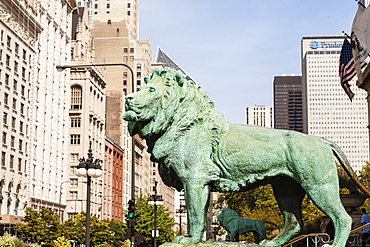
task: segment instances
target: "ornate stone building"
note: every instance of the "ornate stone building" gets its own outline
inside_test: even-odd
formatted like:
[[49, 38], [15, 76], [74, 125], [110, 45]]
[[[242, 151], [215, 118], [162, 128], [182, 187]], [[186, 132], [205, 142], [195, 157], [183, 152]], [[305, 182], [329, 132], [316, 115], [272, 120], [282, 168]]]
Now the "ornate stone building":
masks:
[[0, 232], [6, 230], [13, 232], [12, 226], [19, 220], [18, 216], [23, 216], [25, 207], [37, 209], [44, 207], [59, 211], [60, 185], [67, 177], [68, 125], [67, 121], [69, 101], [67, 97], [69, 90], [69, 75], [63, 75], [56, 71], [56, 64], [69, 64], [70, 46], [71, 14], [76, 5], [74, 0], [47, 0], [35, 1], [31, 0], [15, 1], [5, 0], [0, 2], [0, 94], [2, 98], [0, 105], [2, 128], [1, 135], [2, 139], [1, 154], [0, 187], [0, 215], [1, 219]]

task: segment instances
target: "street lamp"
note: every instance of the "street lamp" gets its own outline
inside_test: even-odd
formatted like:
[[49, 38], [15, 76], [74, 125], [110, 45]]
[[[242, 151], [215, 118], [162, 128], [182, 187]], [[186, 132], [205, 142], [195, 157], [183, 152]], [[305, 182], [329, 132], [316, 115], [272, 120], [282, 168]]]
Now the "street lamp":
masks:
[[157, 187], [158, 181], [155, 181], [155, 184], [153, 189], [154, 193], [154, 195], [151, 195], [149, 203], [149, 205], [153, 206], [154, 204], [154, 229], [152, 234], [153, 238], [153, 247], [157, 247], [157, 205], [163, 205], [164, 203], [161, 195], [157, 195]]
[[63, 222], [62, 215], [61, 206], [62, 190], [62, 186], [64, 183], [68, 183], [71, 181], [62, 181], [60, 185], [60, 189], [59, 200], [59, 211], [60, 221]]
[[184, 213], [186, 213], [186, 205], [185, 205], [183, 200], [180, 200], [180, 208], [176, 210], [176, 214], [180, 215], [179, 216], [179, 235], [182, 235], [182, 218]]
[[84, 157], [79, 160], [79, 165], [77, 166], [76, 175], [80, 177], [86, 177], [87, 179], [87, 189], [86, 212], [86, 240], [85, 245], [86, 247], [90, 247], [90, 215], [91, 193], [91, 177], [97, 178], [98, 177], [102, 176], [103, 171], [101, 165], [99, 164], [103, 162], [103, 161], [99, 159], [94, 160], [91, 147], [92, 144], [90, 140], [88, 153], [88, 157], [86, 160]]

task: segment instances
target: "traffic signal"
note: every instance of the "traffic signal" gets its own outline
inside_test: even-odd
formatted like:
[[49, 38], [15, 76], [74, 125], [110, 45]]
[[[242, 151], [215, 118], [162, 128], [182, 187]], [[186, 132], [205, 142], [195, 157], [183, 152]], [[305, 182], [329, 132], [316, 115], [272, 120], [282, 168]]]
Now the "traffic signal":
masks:
[[134, 220], [135, 214], [135, 204], [134, 200], [129, 200], [128, 203], [128, 213], [127, 215], [128, 219], [132, 220], [133, 218]]

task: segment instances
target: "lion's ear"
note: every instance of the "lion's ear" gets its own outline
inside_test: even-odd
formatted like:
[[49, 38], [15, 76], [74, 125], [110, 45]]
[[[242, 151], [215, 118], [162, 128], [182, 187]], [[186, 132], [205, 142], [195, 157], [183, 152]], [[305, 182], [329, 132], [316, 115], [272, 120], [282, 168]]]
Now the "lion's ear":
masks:
[[144, 77], [144, 81], [146, 85], [150, 80], [150, 78], [148, 77]]

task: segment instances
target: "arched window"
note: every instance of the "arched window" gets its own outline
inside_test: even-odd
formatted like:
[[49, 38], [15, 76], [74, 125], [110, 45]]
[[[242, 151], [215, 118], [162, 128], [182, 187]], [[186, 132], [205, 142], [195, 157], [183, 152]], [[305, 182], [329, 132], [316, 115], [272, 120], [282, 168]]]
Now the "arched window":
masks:
[[77, 85], [75, 85], [71, 87], [71, 109], [82, 109], [82, 87]]

